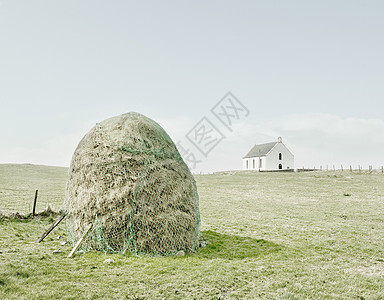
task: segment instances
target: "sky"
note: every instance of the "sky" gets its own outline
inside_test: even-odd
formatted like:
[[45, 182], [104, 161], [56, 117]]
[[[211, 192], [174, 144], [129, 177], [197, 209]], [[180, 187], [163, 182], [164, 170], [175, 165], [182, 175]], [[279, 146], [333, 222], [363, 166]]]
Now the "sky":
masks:
[[[0, 6], [0, 163], [29, 163], [62, 166], [69, 166], [73, 152], [81, 138], [99, 121], [134, 110], [157, 121], [185, 151], [195, 156], [195, 164], [188, 163], [194, 173], [241, 169], [241, 158], [256, 144], [275, 141], [279, 135], [295, 156], [295, 167], [344, 166], [384, 166], [384, 32], [384, 1], [327, 0], [321, 1], [230, 1], [226, 0], [194, 1], [177, 0], [149, 1], [2, 0]], [[186, 136], [204, 118], [215, 126], [223, 138], [205, 156]], [[228, 92], [232, 93], [244, 109], [228, 128], [210, 111]]]

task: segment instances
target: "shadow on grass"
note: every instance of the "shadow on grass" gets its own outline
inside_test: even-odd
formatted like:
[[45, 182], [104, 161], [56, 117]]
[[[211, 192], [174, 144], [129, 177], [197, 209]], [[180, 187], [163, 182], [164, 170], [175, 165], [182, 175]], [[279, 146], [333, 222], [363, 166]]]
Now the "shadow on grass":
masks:
[[206, 242], [206, 247], [202, 248], [197, 252], [197, 256], [201, 258], [213, 259], [216, 258], [229, 259], [227, 260], [238, 259], [253, 258], [277, 252], [281, 250], [281, 247], [277, 244], [261, 239], [257, 239], [232, 235], [221, 234], [213, 231], [202, 231], [202, 240]]

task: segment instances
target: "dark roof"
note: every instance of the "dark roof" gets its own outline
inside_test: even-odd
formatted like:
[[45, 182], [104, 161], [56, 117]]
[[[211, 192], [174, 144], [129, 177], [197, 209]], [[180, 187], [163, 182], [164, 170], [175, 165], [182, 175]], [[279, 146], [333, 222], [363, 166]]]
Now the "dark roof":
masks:
[[279, 142], [270, 142], [272, 143], [268, 143], [257, 145], [256, 145], [248, 152], [244, 158], [258, 157], [262, 156], [266, 156], [266, 154]]

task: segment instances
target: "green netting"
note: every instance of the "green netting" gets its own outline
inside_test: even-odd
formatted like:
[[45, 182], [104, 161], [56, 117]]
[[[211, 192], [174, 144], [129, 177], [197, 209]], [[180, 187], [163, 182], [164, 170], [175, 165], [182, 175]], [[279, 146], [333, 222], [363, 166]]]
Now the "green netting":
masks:
[[198, 247], [200, 226], [199, 203], [195, 181], [171, 139], [157, 123], [137, 113], [129, 113], [104, 121], [97, 125], [84, 137], [73, 155], [64, 204], [67, 215], [67, 228], [69, 239], [75, 243], [90, 224], [94, 224], [93, 229], [85, 244], [85, 248], [117, 253], [126, 253], [173, 254], [180, 250], [193, 251]]

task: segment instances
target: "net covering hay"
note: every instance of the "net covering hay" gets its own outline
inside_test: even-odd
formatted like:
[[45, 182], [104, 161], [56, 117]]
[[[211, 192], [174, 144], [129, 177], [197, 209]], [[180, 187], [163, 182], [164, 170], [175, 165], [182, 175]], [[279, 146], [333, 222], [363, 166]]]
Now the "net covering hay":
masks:
[[105, 120], [91, 129], [80, 142], [72, 158], [66, 190], [64, 209], [67, 214], [67, 230], [71, 241], [75, 243], [91, 223], [95, 225], [86, 242], [86, 248], [111, 252], [132, 253], [173, 254], [180, 250], [193, 251], [198, 247], [200, 225], [199, 202], [195, 181], [191, 173], [168, 134], [154, 121], [140, 114], [132, 112]]

